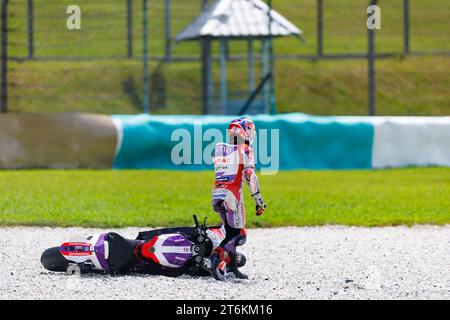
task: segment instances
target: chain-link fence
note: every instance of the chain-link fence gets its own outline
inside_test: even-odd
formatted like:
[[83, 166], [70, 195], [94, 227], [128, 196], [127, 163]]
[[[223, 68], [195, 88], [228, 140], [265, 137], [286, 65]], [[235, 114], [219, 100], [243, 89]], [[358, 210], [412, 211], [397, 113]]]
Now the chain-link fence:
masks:
[[[15, 112], [83, 111], [105, 113], [136, 113], [147, 111], [154, 113], [188, 113], [197, 114], [202, 112], [201, 45], [195, 41], [174, 43], [175, 36], [197, 16], [208, 1], [201, 0], [15, 0], [2, 0], [2, 43], [7, 46], [3, 53], [3, 73], [2, 108]], [[308, 74], [302, 75], [302, 68], [309, 70], [313, 67], [302, 60], [367, 59], [367, 32], [366, 25], [368, 0], [275, 0], [272, 7], [304, 31], [304, 42], [290, 36], [274, 40], [277, 102], [280, 111], [303, 111], [326, 114], [346, 113], [338, 109], [316, 107], [315, 104], [340, 103], [350, 105], [340, 91], [328, 91], [320, 89], [319, 96], [314, 84], [304, 81], [315, 81], [326, 84], [329, 80], [327, 73], [317, 73], [317, 79]], [[448, 24], [450, 20], [450, 3], [444, 0], [393, 0], [378, 2], [382, 9], [382, 29], [376, 33], [376, 57], [428, 54], [448, 54], [450, 47]], [[247, 43], [243, 41], [230, 41], [227, 46], [229, 63], [227, 75], [230, 95], [248, 90], [248, 78], [245, 72]], [[367, 100], [356, 92], [349, 101], [361, 109], [349, 108], [348, 113], [363, 114], [367, 112]], [[69, 29], [70, 17], [77, 12], [68, 9], [74, 5], [80, 7], [80, 29]], [[367, 71], [361, 67], [362, 60], [351, 65], [367, 79]], [[219, 91], [220, 74], [213, 73], [215, 92]], [[255, 42], [256, 62], [260, 63], [261, 45]], [[260, 64], [255, 67], [255, 78], [262, 78]], [[329, 76], [338, 66], [330, 64], [323, 67], [329, 69]], [[219, 51], [219, 43], [213, 43], [212, 51], [217, 55]], [[290, 81], [301, 83], [296, 87], [285, 84]], [[149, 37], [143, 37], [146, 24]], [[220, 64], [217, 57], [212, 63]], [[145, 109], [147, 98], [149, 110]]]
[[[200, 73], [190, 72], [198, 67], [198, 62], [192, 61], [185, 66], [165, 63], [161, 59], [165, 55], [166, 46], [165, 37], [166, 31], [165, 6], [169, 1], [147, 1], [147, 15], [144, 14], [144, 0], [121, 0], [75, 1], [71, 0], [17, 1], [11, 0], [8, 4], [8, 106], [11, 111], [29, 112], [52, 111], [83, 111], [107, 113], [134, 113], [143, 111], [144, 98], [143, 93], [143, 59], [148, 56], [148, 94], [152, 111], [162, 110], [173, 113], [184, 112], [196, 112], [200, 92], [189, 89], [199, 87]], [[171, 28], [181, 28], [195, 17], [200, 10], [199, 1], [178, 1], [176, 8], [171, 10]], [[80, 29], [70, 30], [66, 24], [71, 12], [66, 10], [75, 3], [80, 9]], [[178, 48], [171, 48], [174, 60], [176, 54], [187, 55], [196, 44]], [[144, 57], [144, 20], [147, 24], [148, 36], [148, 49]]]

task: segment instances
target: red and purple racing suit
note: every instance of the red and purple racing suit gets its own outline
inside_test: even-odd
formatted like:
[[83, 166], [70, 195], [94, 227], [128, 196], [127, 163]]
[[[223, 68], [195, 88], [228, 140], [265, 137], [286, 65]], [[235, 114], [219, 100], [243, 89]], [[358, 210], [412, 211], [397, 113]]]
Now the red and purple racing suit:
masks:
[[215, 211], [219, 213], [225, 228], [226, 236], [221, 245], [226, 251], [231, 252], [236, 251], [236, 247], [245, 243], [246, 236], [245, 227], [245, 211], [242, 194], [244, 179], [249, 186], [252, 195], [259, 194], [259, 186], [257, 177], [255, 173], [254, 155], [253, 148], [246, 144], [239, 144], [235, 145], [224, 143], [218, 143], [215, 148], [215, 152], [213, 158], [215, 170], [215, 186], [212, 193], [212, 205]]

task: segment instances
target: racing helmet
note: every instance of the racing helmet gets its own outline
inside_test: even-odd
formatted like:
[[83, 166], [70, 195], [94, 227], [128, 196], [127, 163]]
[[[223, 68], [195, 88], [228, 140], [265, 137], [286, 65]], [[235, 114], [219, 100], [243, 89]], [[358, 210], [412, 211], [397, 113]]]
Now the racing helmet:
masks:
[[232, 120], [228, 128], [228, 133], [230, 137], [230, 139], [234, 137], [236, 137], [240, 138], [244, 141], [250, 145], [252, 145], [255, 136], [256, 130], [256, 129], [255, 125], [253, 121], [245, 117], [242, 117]]

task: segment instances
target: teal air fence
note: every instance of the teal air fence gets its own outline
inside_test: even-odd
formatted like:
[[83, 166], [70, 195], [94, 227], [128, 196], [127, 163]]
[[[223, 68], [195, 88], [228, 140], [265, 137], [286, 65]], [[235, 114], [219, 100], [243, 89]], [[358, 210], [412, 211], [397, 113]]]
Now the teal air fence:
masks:
[[[270, 170], [303, 169], [338, 169], [371, 168], [372, 147], [374, 130], [371, 122], [363, 118], [323, 117], [311, 116], [299, 113], [288, 114], [252, 116], [257, 128], [258, 135], [254, 144], [257, 168]], [[226, 138], [226, 131], [228, 124], [233, 118], [228, 116], [163, 116], [142, 114], [144, 115], [116, 115], [112, 117], [117, 129], [119, 139], [113, 167], [119, 169], [145, 169], [150, 168], [188, 170], [212, 169], [211, 158], [214, 144]]]

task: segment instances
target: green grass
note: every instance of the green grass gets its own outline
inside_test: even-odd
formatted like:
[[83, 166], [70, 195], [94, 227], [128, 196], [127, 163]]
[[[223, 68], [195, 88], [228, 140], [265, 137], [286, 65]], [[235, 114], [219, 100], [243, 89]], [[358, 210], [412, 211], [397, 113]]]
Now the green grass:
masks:
[[[142, 98], [141, 63], [134, 61], [126, 61], [111, 69], [110, 62], [105, 61], [91, 62], [15, 62], [10, 65], [16, 71], [9, 73], [12, 85], [9, 91], [10, 110], [14, 112], [44, 112], [81, 111], [111, 114], [118, 113], [138, 113], [142, 111]], [[276, 82], [277, 104], [279, 112], [302, 112], [320, 115], [367, 115], [367, 65], [365, 61], [353, 61], [347, 60], [310, 62], [302, 61], [279, 61], [276, 65]], [[377, 61], [377, 115], [450, 115], [450, 75], [447, 71], [450, 67], [450, 57], [422, 57], [420, 58], [390, 59]], [[201, 83], [198, 63], [163, 64], [156, 73], [156, 64], [152, 64], [152, 83], [150, 91], [152, 105], [158, 105], [157, 109], [152, 109], [152, 113], [173, 114], [182, 113], [197, 114], [201, 112], [198, 93]], [[246, 87], [246, 74], [240, 71], [245, 67], [244, 63], [232, 63], [229, 70], [233, 75], [233, 79], [230, 83], [230, 90], [244, 91]], [[98, 74], [106, 74], [109, 76], [99, 78]]]
[[[144, 171], [36, 170], [0, 171], [0, 224], [5, 225], [93, 226], [100, 227], [147, 226], [165, 226], [191, 224], [193, 214], [210, 217], [210, 222], [219, 222], [218, 217], [212, 210], [210, 204], [211, 187], [213, 182], [213, 173], [208, 171], [197, 172], [164, 171], [148, 170]], [[267, 212], [261, 217], [255, 217], [252, 201], [247, 189], [245, 195], [248, 227], [298, 226], [334, 224], [369, 226], [428, 224], [450, 224], [450, 168], [413, 168], [415, 169], [339, 171], [287, 171], [271, 176], [260, 176], [262, 191], [268, 206]]]
[[[40, 112], [83, 111], [109, 114], [122, 113], [138, 113], [142, 111], [142, 65], [138, 58], [131, 60], [71, 61], [41, 61], [9, 62], [9, 109], [14, 112]], [[275, 68], [278, 112], [302, 112], [321, 115], [367, 115], [367, 62], [363, 60], [344, 61], [277, 61]], [[121, 0], [79, 1], [82, 12], [82, 31], [67, 31], [65, 24], [65, 8], [73, 2], [68, 0], [52, 1], [35, 1], [35, 56], [40, 57], [124, 57], [126, 53], [125, 2]], [[377, 61], [377, 115], [450, 115], [450, 56], [422, 57], [395, 58]], [[199, 62], [151, 64], [150, 89], [152, 113], [174, 114], [183, 113], [201, 113], [201, 67]], [[367, 32], [365, 25], [367, 0], [343, 0], [339, 1], [325, 1], [324, 32], [324, 53], [366, 52], [367, 48]], [[450, 50], [448, 23], [450, 19], [450, 2], [446, 0], [419, 1], [411, 0], [411, 51]], [[314, 54], [316, 50], [316, 0], [274, 0], [274, 8], [304, 30], [306, 42], [301, 44], [295, 37], [275, 40], [275, 52], [281, 54]], [[377, 52], [402, 51], [402, 0], [380, 1], [382, 12], [382, 29], [376, 32]], [[9, 55], [27, 56], [26, 1], [11, 0], [10, 11]], [[150, 1], [150, 56], [162, 55], [164, 51], [163, 1]], [[172, 5], [172, 37], [182, 30], [199, 12], [199, 0], [173, 0]], [[229, 62], [229, 92], [244, 92], [240, 99], [248, 98], [246, 67], [245, 62]], [[134, 1], [133, 18], [134, 51], [137, 57], [142, 53], [142, 15], [140, 1]], [[200, 53], [198, 42], [177, 44], [173, 50], [174, 56], [195, 55]], [[244, 53], [245, 42], [237, 41], [230, 43], [230, 53]], [[218, 90], [219, 70], [215, 62], [216, 94]], [[260, 77], [260, 65], [256, 77]], [[254, 50], [259, 53], [259, 45]], [[217, 52], [217, 43], [213, 48]]]

